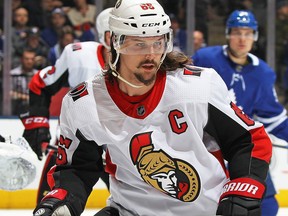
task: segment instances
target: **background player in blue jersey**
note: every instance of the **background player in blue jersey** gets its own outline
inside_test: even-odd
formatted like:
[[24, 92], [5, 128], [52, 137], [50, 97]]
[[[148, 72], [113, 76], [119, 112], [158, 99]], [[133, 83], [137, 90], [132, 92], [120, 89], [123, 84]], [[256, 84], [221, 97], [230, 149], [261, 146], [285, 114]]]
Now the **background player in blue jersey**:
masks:
[[[212, 46], [200, 49], [192, 56], [194, 65], [214, 68], [221, 76], [225, 82], [230, 92], [232, 99], [246, 114], [263, 123], [268, 133], [272, 134], [278, 138], [288, 141], [288, 124], [287, 113], [284, 107], [278, 101], [274, 86], [276, 78], [276, 73], [262, 60], [250, 53], [254, 43], [258, 37], [258, 24], [253, 14], [249, 11], [243, 11], [235, 10], [229, 17], [226, 24], [226, 31], [227, 45], [221, 46]], [[276, 191], [271, 179], [270, 175], [268, 175], [266, 196], [262, 204], [262, 215], [276, 215], [278, 210], [278, 204], [275, 197]]]

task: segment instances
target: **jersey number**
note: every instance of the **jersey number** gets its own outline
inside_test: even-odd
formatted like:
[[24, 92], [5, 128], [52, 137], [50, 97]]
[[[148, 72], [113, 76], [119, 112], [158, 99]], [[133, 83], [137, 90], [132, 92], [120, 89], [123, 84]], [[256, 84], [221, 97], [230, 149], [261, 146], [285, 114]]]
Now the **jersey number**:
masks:
[[56, 163], [58, 165], [63, 165], [67, 164], [68, 160], [67, 161], [67, 156], [66, 149], [69, 149], [72, 142], [72, 140], [68, 138], [64, 138], [61, 134], [60, 137], [59, 143], [57, 156]]
[[46, 75], [51, 75], [55, 73], [56, 69], [54, 66], [51, 66], [51, 69], [46, 68], [48, 69], [46, 73], [44, 74], [43, 79], [44, 79], [48, 76]]
[[234, 111], [237, 116], [248, 126], [252, 126], [256, 123], [246, 115], [237, 105], [232, 102], [230, 104], [231, 107]]

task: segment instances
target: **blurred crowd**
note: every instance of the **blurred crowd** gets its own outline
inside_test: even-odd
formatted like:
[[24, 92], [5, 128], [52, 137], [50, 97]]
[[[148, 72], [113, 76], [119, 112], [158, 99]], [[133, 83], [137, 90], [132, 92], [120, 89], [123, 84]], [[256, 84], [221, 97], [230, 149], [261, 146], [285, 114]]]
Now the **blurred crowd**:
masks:
[[[17, 111], [23, 107], [27, 106], [28, 96], [28, 83], [32, 76], [38, 70], [50, 65], [54, 65], [57, 59], [66, 45], [73, 42], [92, 41], [97, 38], [95, 26], [95, 19], [97, 12], [97, 7], [94, 0], [12, 0], [12, 34], [11, 38], [12, 42], [11, 74], [13, 91], [11, 92], [13, 115], [17, 115]], [[195, 30], [192, 34], [188, 34], [186, 30], [186, 8], [187, 0], [158, 0], [170, 17], [174, 34], [174, 49], [186, 52], [186, 46], [187, 36], [192, 35], [194, 44], [193, 49], [195, 52], [199, 48], [217, 43], [221, 44], [225, 43], [224, 30], [225, 25], [224, 21], [231, 12], [236, 9], [247, 9], [253, 11], [259, 21], [259, 29], [260, 37], [255, 46], [253, 52], [259, 57], [265, 60], [266, 56], [266, 17], [267, 1], [259, 0], [237, 0], [233, 1], [225, 0], [195, 0]], [[284, 104], [288, 104], [288, 34], [288, 0], [276, 0], [276, 55], [277, 88]], [[3, 50], [3, 28], [4, 4], [1, 0], [0, 7], [0, 83], [1, 87], [3, 74], [2, 68]], [[114, 5], [117, 0], [105, 0], [103, 3], [104, 8], [110, 7]], [[215, 26], [215, 20], [220, 20], [219, 26]], [[218, 33], [210, 29], [219, 29]], [[0, 112], [2, 107], [2, 101], [1, 105]]]
[[[12, 18], [11, 41], [12, 45], [11, 50], [11, 70], [10, 72], [12, 84], [11, 99], [12, 97], [12, 115], [16, 115], [28, 106], [28, 84], [31, 78], [38, 70], [50, 65], [54, 65], [66, 45], [74, 42], [95, 41], [95, 27], [96, 7], [94, 1], [84, 0], [64, 1], [66, 0], [12, 0]], [[1, 29], [1, 38], [0, 43], [1, 55], [3, 58], [3, 45], [4, 41], [3, 32]], [[1, 17], [3, 17], [4, 9], [2, 4]], [[3, 29], [3, 18], [0, 28]]]

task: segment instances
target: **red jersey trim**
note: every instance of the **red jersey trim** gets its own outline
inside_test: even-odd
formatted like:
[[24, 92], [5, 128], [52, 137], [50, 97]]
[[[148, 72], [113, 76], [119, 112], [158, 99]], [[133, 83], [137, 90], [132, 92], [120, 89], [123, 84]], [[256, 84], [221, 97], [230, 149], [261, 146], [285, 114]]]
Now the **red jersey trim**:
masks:
[[[129, 96], [122, 92], [119, 88], [116, 78], [113, 85], [106, 79], [106, 83], [107, 89], [111, 97], [114, 102], [122, 112], [131, 117], [139, 119], [143, 119], [149, 115], [156, 108], [160, 101], [162, 97], [165, 88], [166, 78], [166, 71], [157, 71], [156, 84], [150, 91], [143, 95], [139, 96]], [[140, 114], [140, 108], [142, 112]]]
[[[53, 175], [56, 169], [56, 165], [55, 165], [48, 171], [47, 176], [47, 182], [51, 190], [55, 185], [55, 180], [53, 176]], [[52, 154], [49, 155], [52, 156]]]
[[219, 162], [222, 167], [225, 174], [228, 179], [229, 177], [229, 173], [228, 169], [227, 169], [225, 164], [224, 161], [223, 156], [221, 150], [216, 150], [218, 151], [210, 152]]
[[262, 125], [262, 127], [250, 130], [250, 131], [252, 138], [252, 142], [254, 145], [252, 152], [252, 157], [260, 159], [265, 161], [270, 164], [270, 160], [272, 156], [272, 144], [270, 139], [265, 131], [264, 127]]
[[108, 150], [107, 148], [105, 159], [106, 163], [105, 167], [105, 171], [111, 175], [111, 176], [115, 177], [115, 172], [116, 174], [117, 167], [111, 160], [111, 158]]
[[62, 189], [58, 188], [60, 189], [55, 189], [49, 192], [42, 200], [42, 201], [47, 199], [50, 198], [55, 198], [60, 200], [64, 200], [68, 193], [66, 190]]
[[43, 89], [46, 85], [42, 79], [41, 79], [40, 75], [40, 71], [38, 71], [32, 78], [29, 84], [29, 89], [33, 92], [38, 95], [41, 95], [41, 89]]
[[99, 45], [97, 48], [96, 54], [98, 58], [100, 64], [102, 68], [102, 70], [105, 66], [105, 62], [103, 53], [104, 51], [104, 47], [103, 45]]

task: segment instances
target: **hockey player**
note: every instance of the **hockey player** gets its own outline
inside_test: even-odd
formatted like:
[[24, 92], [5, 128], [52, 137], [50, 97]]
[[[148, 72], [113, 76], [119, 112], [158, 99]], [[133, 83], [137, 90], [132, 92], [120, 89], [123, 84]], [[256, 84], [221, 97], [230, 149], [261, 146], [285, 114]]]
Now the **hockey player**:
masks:
[[[111, 34], [111, 57], [107, 71], [77, 86], [64, 97], [60, 117], [60, 142], [58, 148], [57, 166], [53, 167], [49, 176], [49, 181], [52, 191], [46, 195], [34, 211], [34, 216], [79, 216], [83, 210], [87, 199], [102, 170], [102, 145], [107, 144], [106, 170], [110, 172], [110, 191], [109, 206], [99, 211], [96, 216], [120, 215], [130, 216], [143, 215], [156, 216], [179, 215], [183, 216], [200, 215], [260, 215], [260, 203], [265, 190], [265, 180], [268, 170], [272, 147], [270, 140], [261, 124], [247, 117], [230, 99], [225, 84], [217, 73], [212, 69], [189, 66], [191, 59], [182, 53], [171, 52], [173, 47], [170, 26], [170, 19], [156, 0], [118, 0], [109, 19]], [[229, 178], [223, 160], [227, 160], [229, 164]]]
[[[274, 87], [276, 77], [275, 76], [276, 73], [262, 60], [250, 53], [254, 42], [258, 37], [258, 24], [253, 14], [249, 11], [236, 10], [232, 12], [227, 21], [226, 28], [226, 36], [228, 45], [220, 46], [212, 46], [201, 49], [194, 54], [193, 59], [194, 65], [212, 68], [218, 72], [228, 87], [230, 95], [234, 102], [239, 107], [250, 117], [263, 123], [267, 132], [281, 139], [288, 141], [288, 124], [287, 113], [284, 107], [278, 102], [276, 93]], [[276, 191], [269, 173], [266, 183], [267, 187], [265, 198], [262, 203], [262, 215], [273, 216], [277, 214], [278, 208], [278, 204], [275, 197]]]
[[[110, 34], [108, 22], [109, 14], [112, 8], [107, 8], [98, 15], [96, 21], [96, 30], [97, 28], [100, 43], [94, 42], [84, 42], [67, 45], [55, 65], [47, 67], [39, 71], [32, 79], [29, 85], [30, 107], [28, 112], [21, 115], [20, 117], [25, 127], [23, 137], [28, 141], [32, 148], [38, 156], [39, 160], [42, 159], [44, 149], [41, 144], [49, 142], [50, 138], [49, 125], [49, 109], [51, 97], [64, 86], [74, 87], [81, 82], [101, 72], [108, 60], [109, 47], [110, 43]], [[50, 168], [55, 164], [56, 158], [56, 149], [51, 149], [47, 156], [39, 186], [37, 198], [37, 203], [40, 202], [43, 197], [49, 190], [46, 175]], [[102, 179], [109, 189], [109, 176], [104, 171]]]

